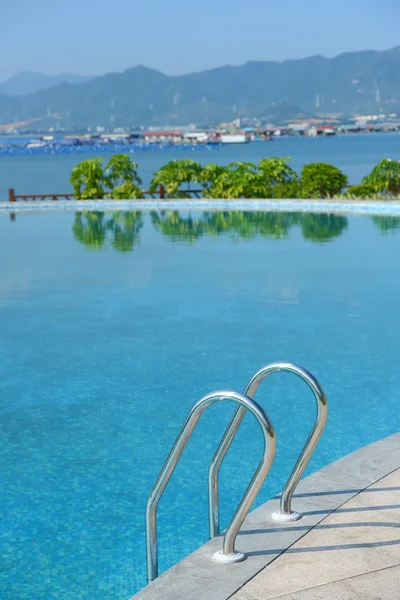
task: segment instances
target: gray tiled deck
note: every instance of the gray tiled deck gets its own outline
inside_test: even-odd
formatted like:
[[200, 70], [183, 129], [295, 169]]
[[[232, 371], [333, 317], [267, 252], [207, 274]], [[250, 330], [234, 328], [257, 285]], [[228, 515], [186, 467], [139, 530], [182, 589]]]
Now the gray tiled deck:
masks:
[[321, 598], [326, 599], [342, 599], [399, 600], [400, 593], [400, 468], [354, 497], [328, 516], [276, 560], [251, 580], [240, 590], [232, 596], [231, 600], [268, 600], [276, 598], [305, 600]]
[[219, 565], [212, 560], [213, 553], [221, 548], [222, 537], [215, 538], [162, 575], [158, 579], [134, 596], [135, 600], [265, 600], [272, 598], [298, 599], [321, 598], [387, 600], [400, 598], [399, 572], [400, 558], [400, 434], [396, 434], [359, 450], [300, 481], [292, 506], [304, 514], [303, 519], [295, 523], [281, 524], [271, 521], [270, 515], [278, 506], [279, 499], [273, 499], [249, 514], [239, 534], [236, 546], [248, 555], [244, 562], [231, 565]]
[[[366, 574], [352, 577], [329, 584], [306, 589], [301, 591], [292, 593], [287, 595], [279, 596], [280, 600], [329, 600], [333, 599], [338, 600], [398, 600], [400, 596], [400, 566], [394, 566], [385, 568], [381, 570], [370, 572]], [[253, 595], [243, 596], [249, 600], [253, 598]]]

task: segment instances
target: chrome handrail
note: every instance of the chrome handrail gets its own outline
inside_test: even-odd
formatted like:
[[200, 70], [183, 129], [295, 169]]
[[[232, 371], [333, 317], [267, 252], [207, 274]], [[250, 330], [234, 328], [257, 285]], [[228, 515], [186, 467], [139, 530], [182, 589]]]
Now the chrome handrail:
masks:
[[[248, 384], [244, 393], [250, 397], [254, 396], [261, 382], [268, 376], [277, 371], [286, 371], [291, 372], [303, 379], [312, 390], [317, 404], [317, 414], [315, 422], [311, 431], [282, 492], [279, 512], [272, 515], [275, 520], [286, 521], [298, 520], [303, 515], [291, 510], [291, 503], [293, 494], [317, 444], [323, 432], [327, 419], [327, 402], [325, 394], [321, 386], [315, 377], [301, 366], [290, 363], [273, 363], [263, 367], [253, 376]], [[238, 406], [231, 419], [211, 462], [208, 475], [209, 497], [210, 538], [217, 536], [220, 530], [219, 519], [219, 500], [218, 496], [219, 478], [219, 469], [234, 438], [246, 413], [246, 407]]]
[[249, 410], [257, 419], [263, 432], [264, 444], [263, 456], [255, 473], [228, 527], [224, 538], [222, 551], [215, 554], [214, 558], [217, 562], [230, 563], [237, 562], [245, 558], [244, 554], [235, 550], [235, 543], [238, 532], [249, 510], [270, 469], [275, 455], [276, 443], [275, 436], [272, 424], [267, 415], [258, 403], [246, 395], [232, 391], [216, 391], [201, 398], [192, 408], [179, 434], [150, 493], [146, 507], [146, 529], [147, 573], [149, 583], [158, 577], [158, 558], [156, 512], [158, 503], [173, 472], [199, 419], [206, 408], [217, 401], [230, 400], [240, 405], [245, 411]]

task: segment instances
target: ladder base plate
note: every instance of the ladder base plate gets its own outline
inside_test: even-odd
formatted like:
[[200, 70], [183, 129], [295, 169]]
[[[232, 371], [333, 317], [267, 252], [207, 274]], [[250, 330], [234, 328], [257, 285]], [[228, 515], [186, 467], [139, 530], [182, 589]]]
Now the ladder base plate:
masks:
[[235, 551], [235, 553], [231, 554], [224, 554], [222, 550], [217, 552], [213, 555], [213, 560], [216, 562], [223, 564], [231, 564], [242, 561], [246, 558], [245, 554], [239, 551]]
[[296, 521], [302, 518], [302, 514], [295, 511], [293, 511], [289, 514], [286, 514], [278, 512], [276, 512], [272, 513], [271, 518], [273, 520], [279, 522], [289, 522]]

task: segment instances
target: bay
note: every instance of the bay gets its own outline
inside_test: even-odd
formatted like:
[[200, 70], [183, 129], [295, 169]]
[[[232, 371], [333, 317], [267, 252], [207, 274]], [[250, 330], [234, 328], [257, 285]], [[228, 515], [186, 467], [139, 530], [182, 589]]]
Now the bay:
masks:
[[[136, 150], [130, 153], [133, 160], [138, 163], [140, 176], [146, 189], [154, 172], [170, 160], [188, 158], [196, 160], [205, 165], [212, 162], [223, 165], [233, 161], [247, 161], [256, 162], [262, 158], [274, 156], [291, 156], [291, 166], [298, 171], [306, 163], [321, 161], [332, 163], [343, 170], [349, 178], [349, 182], [353, 184], [359, 183], [378, 161], [384, 158], [400, 159], [400, 132], [394, 133], [345, 135], [327, 138], [314, 138], [296, 137], [278, 138], [271, 142], [256, 142], [244, 145], [228, 145], [209, 150], [188, 148]], [[56, 155], [0, 156], [0, 201], [6, 201], [8, 197], [8, 188], [14, 188], [17, 194], [42, 193], [65, 193], [71, 191], [69, 176], [74, 165], [87, 158], [93, 158], [93, 154], [80, 154]], [[107, 160], [111, 152], [104, 152], [103, 157]]]

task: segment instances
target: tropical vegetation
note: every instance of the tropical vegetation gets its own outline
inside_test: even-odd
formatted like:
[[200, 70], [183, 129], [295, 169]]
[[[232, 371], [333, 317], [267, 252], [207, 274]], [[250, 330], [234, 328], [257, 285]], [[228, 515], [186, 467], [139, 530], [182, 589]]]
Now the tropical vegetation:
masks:
[[390, 159], [381, 160], [359, 185], [348, 186], [347, 176], [338, 168], [328, 163], [316, 162], [304, 165], [299, 174], [289, 165], [290, 157], [275, 157], [262, 159], [257, 163], [237, 161], [224, 166], [212, 164], [203, 167], [200, 163], [193, 160], [173, 160], [164, 165], [153, 175], [147, 193], [142, 187], [142, 181], [138, 173], [138, 165], [125, 154], [115, 154], [103, 168], [103, 159], [97, 158], [84, 160], [73, 168], [70, 179], [76, 198], [81, 200], [106, 198], [121, 199], [133, 199], [144, 198], [146, 194], [154, 195], [158, 194], [164, 198], [185, 198], [193, 195], [208, 198], [230, 199], [237, 198], [349, 198], [374, 198], [389, 199], [400, 195], [400, 163]]
[[115, 154], [103, 169], [103, 158], [86, 159], [72, 168], [70, 179], [76, 199], [82, 200], [108, 198], [117, 199], [131, 199], [144, 197], [142, 189], [139, 186], [143, 183], [137, 172], [138, 165], [130, 159], [128, 155], [122, 154]]

